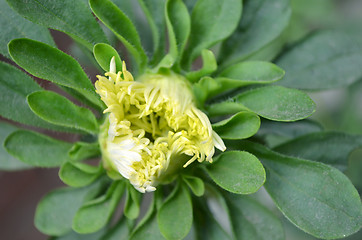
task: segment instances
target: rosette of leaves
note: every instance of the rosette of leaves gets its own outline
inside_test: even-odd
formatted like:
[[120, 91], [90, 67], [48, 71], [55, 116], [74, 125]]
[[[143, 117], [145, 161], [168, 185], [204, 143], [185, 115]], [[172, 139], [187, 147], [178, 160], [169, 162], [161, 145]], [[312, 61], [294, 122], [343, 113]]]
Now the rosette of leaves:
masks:
[[[263, 186], [283, 215], [296, 226], [310, 235], [324, 239], [340, 238], [353, 234], [361, 228], [362, 210], [359, 193], [343, 173], [347, 168], [347, 158], [350, 152], [362, 145], [362, 136], [324, 131], [318, 123], [306, 119], [315, 111], [315, 105], [308, 95], [299, 89], [322, 89], [349, 85], [362, 77], [361, 69], [355, 64], [362, 61], [361, 46], [355, 38], [337, 31], [323, 31], [311, 35], [288, 51], [281, 51], [285, 40], [283, 32], [288, 24], [291, 13], [290, 3], [286, 0], [262, 1], [220, 0], [140, 0], [136, 1], [100, 0], [79, 1], [1, 0], [0, 21], [6, 23], [1, 38], [1, 53], [33, 76], [52, 82], [62, 90], [57, 92], [44, 90], [32, 77], [8, 63], [1, 62], [1, 98], [0, 115], [11, 122], [20, 122], [25, 127], [16, 127], [9, 123], [1, 122], [0, 129], [4, 149], [1, 149], [1, 170], [17, 170], [33, 167], [60, 167], [59, 176], [67, 186], [48, 193], [40, 202], [35, 213], [35, 225], [40, 231], [57, 239], [194, 239], [285, 239], [283, 226], [277, 216], [249, 195], [256, 192]], [[195, 164], [180, 172], [176, 180], [167, 185], [159, 186], [154, 193], [140, 194], [124, 179], [114, 180], [108, 177], [101, 163], [91, 164], [88, 160], [101, 156], [98, 141], [99, 126], [104, 120], [102, 113], [105, 107], [96, 93], [93, 85], [79, 63], [71, 56], [56, 48], [48, 29], [60, 31], [70, 36], [103, 71], [109, 71], [109, 62], [114, 56], [118, 67], [122, 66], [120, 56], [127, 56], [132, 63], [132, 72], [136, 77], [148, 72], [159, 73], [171, 71], [184, 76], [190, 81], [198, 105], [212, 120], [213, 128], [225, 141], [227, 152], [214, 154], [214, 163]], [[79, 141], [67, 142], [30, 130], [27, 126], [74, 134]], [[83, 105], [77, 105], [58, 92], [65, 92]], [[140, 18], [134, 8], [142, 10], [147, 23]], [[147, 210], [145, 214], [139, 214], [142, 199]], [[110, 42], [122, 43], [122, 48], [111, 47]], [[114, 214], [117, 208], [122, 208], [121, 218]], [[274, 63], [268, 62], [281, 54]]]

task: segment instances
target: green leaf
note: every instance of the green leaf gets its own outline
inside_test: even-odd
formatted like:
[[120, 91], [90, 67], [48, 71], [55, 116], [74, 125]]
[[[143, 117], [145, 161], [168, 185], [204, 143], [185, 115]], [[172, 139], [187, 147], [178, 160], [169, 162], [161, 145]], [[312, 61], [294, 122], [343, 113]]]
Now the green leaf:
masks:
[[234, 195], [228, 194], [227, 196], [231, 219], [233, 231], [237, 240], [267, 240], [271, 239], [276, 240], [283, 240], [285, 239], [283, 226], [279, 218], [275, 216], [272, 212], [250, 197], [246, 196]]
[[255, 114], [251, 112], [240, 112], [227, 119], [221, 121], [212, 125], [213, 130], [217, 132], [219, 136], [225, 139], [241, 139], [248, 138], [254, 135], [258, 130], [260, 126], [260, 118]]
[[261, 48], [257, 51], [248, 56], [245, 60], [252, 61], [256, 60], [267, 61], [273, 61], [280, 53], [284, 48], [288, 39], [287, 38], [285, 33], [288, 30], [284, 30], [279, 36]]
[[89, 0], [89, 3], [93, 12], [119, 39], [133, 56], [138, 64], [142, 72], [147, 62], [147, 57], [142, 47], [141, 42], [139, 36], [135, 27], [129, 18], [113, 3], [109, 0]]
[[71, 148], [72, 144], [58, 140], [52, 138], [35, 132], [24, 130], [18, 130], [9, 135], [5, 141], [4, 144], [5, 149], [12, 155], [22, 161], [30, 165], [40, 167], [56, 167], [61, 165], [65, 161], [69, 160], [67, 153]]
[[73, 231], [71, 231], [68, 233], [64, 235], [57, 237], [53, 237], [48, 240], [99, 240], [104, 234], [107, 230], [108, 229], [103, 229], [95, 233], [89, 234], [79, 234]]
[[323, 127], [318, 123], [311, 120], [307, 119], [301, 121], [291, 122], [279, 122], [271, 121], [264, 119], [261, 124], [261, 126], [256, 136], [263, 138], [267, 146], [272, 147], [279, 145], [292, 139], [303, 135], [315, 132], [319, 132], [323, 130]]
[[191, 197], [187, 188], [181, 183], [180, 183], [169, 196], [158, 211], [157, 218], [158, 223], [161, 234], [168, 240], [179, 239], [183, 239], [188, 234], [190, 230], [192, 225], [192, 221], [193, 213], [192, 206]]
[[[130, 233], [129, 232], [129, 226], [127, 226], [126, 218], [122, 217], [118, 223], [113, 227], [109, 230], [107, 232], [104, 236], [101, 237], [100, 240], [128, 240], [129, 238]], [[99, 240], [99, 239], [98, 237], [97, 240]]]
[[244, 110], [251, 111], [267, 119], [278, 121], [294, 121], [306, 118], [312, 114], [315, 110], [315, 104], [307, 94], [295, 89], [290, 89], [279, 86], [266, 86], [268, 87], [257, 88], [240, 94], [236, 96], [230, 101], [214, 104], [208, 107], [209, 115], [221, 115], [230, 114]]
[[158, 226], [157, 219], [157, 209], [158, 201], [163, 199], [156, 199], [161, 196], [160, 195], [160, 191], [153, 193], [153, 195], [152, 200], [147, 211], [145, 215], [133, 231], [133, 232], [130, 238], [132, 240], [141, 240], [146, 239], [155, 240], [164, 239], [164, 237], [162, 236]]
[[57, 125], [71, 128], [75, 129], [79, 129], [92, 134], [98, 133], [98, 125], [97, 120], [91, 111], [87, 108], [79, 107], [66, 98], [54, 92], [48, 91], [38, 91], [28, 95], [27, 99], [30, 109], [37, 115], [44, 120]]
[[142, 240], [146, 239], [151, 240], [161, 240], [165, 239], [161, 234], [158, 224], [157, 219], [157, 212], [155, 211], [146, 219], [145, 219], [144, 223], [138, 228], [136, 230], [132, 235], [130, 239], [131, 240]]
[[8, 136], [9, 135], [17, 130], [18, 130], [18, 128], [14, 126], [7, 123], [1, 121], [0, 124], [0, 170], [11, 171], [22, 170], [26, 169], [31, 168], [31, 166], [20, 161], [12, 156], [4, 149], [3, 145], [5, 140]]
[[96, 157], [101, 155], [99, 143], [97, 142], [93, 143], [81, 142], [76, 142], [69, 151], [68, 154], [68, 155], [72, 161], [79, 161], [93, 157]]
[[200, 81], [192, 85], [192, 89], [194, 93], [194, 95], [197, 99], [198, 102], [200, 106], [203, 106], [207, 99], [212, 96], [217, 94], [217, 93], [220, 88], [220, 84], [214, 79], [210, 77], [204, 77], [200, 79]]
[[165, 29], [166, 27], [164, 15], [165, 4], [166, 0], [138, 0], [138, 1], [144, 12], [148, 21], [150, 28], [152, 32], [153, 42], [153, 57], [150, 64], [158, 63], [164, 55], [166, 42], [165, 39]]
[[308, 95], [303, 92], [293, 89], [284, 88], [280, 86], [270, 86], [266, 87], [254, 89], [236, 96], [236, 102], [240, 103], [252, 111], [263, 117], [271, 120], [282, 121], [294, 121], [306, 118], [312, 114], [315, 110], [315, 104]]
[[77, 129], [93, 134], [98, 133], [98, 124], [96, 119], [92, 112], [88, 109], [81, 107], [77, 106], [66, 98], [54, 92], [50, 91], [37, 91], [27, 96], [27, 99], [29, 106], [34, 113], [44, 120], [56, 125]]
[[219, 240], [221, 239], [226, 240], [230, 240], [232, 239], [220, 225], [214, 218], [214, 217], [210, 215], [205, 215], [207, 216], [203, 216], [204, 218], [199, 220], [195, 220], [198, 221], [195, 223], [198, 236], [197, 240], [198, 239], [203, 240]]
[[192, 10], [197, 1], [198, 0], [183, 0], [183, 1], [185, 4], [189, 12], [192, 12]]
[[220, 54], [220, 64], [225, 67], [234, 63], [239, 62], [268, 44], [279, 36], [288, 24], [291, 13], [289, 0], [250, 0], [244, 2], [243, 9], [243, 15], [236, 31], [223, 43]]
[[102, 166], [97, 167], [82, 163], [79, 163], [65, 162], [61, 167], [59, 171], [59, 176], [62, 181], [66, 184], [73, 187], [82, 187], [88, 185], [97, 179], [102, 174], [103, 170]]
[[279, 83], [286, 86], [303, 89], [322, 89], [335, 88], [347, 86], [361, 79], [362, 75], [362, 68], [359, 66], [362, 61], [362, 48], [360, 42], [352, 34], [348, 34], [344, 32], [332, 31], [322, 31], [312, 35], [283, 55], [277, 60], [277, 64], [286, 70], [286, 77]]
[[186, 74], [186, 78], [193, 82], [195, 82], [199, 80], [202, 77], [212, 73], [217, 69], [217, 63], [214, 55], [212, 51], [205, 49], [201, 51], [203, 64], [202, 68], [196, 71], [190, 72]]
[[[111, 0], [120, 10], [124, 12], [124, 13], [131, 21], [137, 25], [137, 21], [140, 21], [140, 19], [138, 19], [136, 15], [137, 15], [135, 7], [136, 5], [133, 0]], [[84, 0], [88, 2], [90, 0]], [[141, 9], [136, 9], [139, 10]]]
[[209, 213], [210, 211], [216, 222], [220, 224], [220, 226], [223, 226], [223, 229], [227, 229], [231, 234], [231, 228], [230, 211], [225, 198], [222, 193], [226, 193], [223, 190], [213, 183], [211, 182], [205, 182], [206, 193], [207, 199], [206, 198], [207, 202], [208, 203], [200, 205], [203, 206], [208, 206], [207, 212], [208, 211]]
[[232, 239], [229, 235], [216, 220], [213, 214], [207, 208], [207, 202], [202, 200], [198, 199], [198, 201], [195, 201], [194, 204], [198, 204], [194, 207], [194, 213], [195, 219], [194, 223], [196, 232], [197, 239], [202, 240], [230, 240]]
[[240, 148], [253, 152], [263, 163], [267, 171], [267, 179], [264, 186], [278, 207], [291, 222], [304, 231], [318, 238], [328, 239], [332, 239], [345, 237], [359, 230], [362, 222], [362, 207], [360, 198], [358, 193], [348, 178], [338, 170], [322, 163], [304, 160], [279, 154], [268, 149], [258, 144], [244, 141], [239, 143]]
[[116, 68], [116, 72], [121, 71], [122, 71], [122, 61], [117, 51], [111, 46], [107, 44], [103, 43], [99, 43], [94, 46], [93, 51], [94, 56], [99, 65], [101, 66], [104, 71], [109, 72], [110, 70], [110, 64], [112, 57], [115, 57]]
[[205, 188], [203, 180], [197, 177], [188, 175], [183, 175], [182, 174], [183, 180], [196, 196], [200, 197], [204, 194], [205, 190]]
[[241, 151], [230, 151], [221, 154], [217, 156], [214, 163], [210, 164], [206, 167], [206, 170], [210, 176], [215, 182], [218, 185], [222, 188], [228, 191], [239, 194], [250, 194], [256, 192], [264, 184], [265, 180], [265, 172], [263, 166], [257, 158], [253, 155], [247, 152]]
[[185, 53], [186, 68], [188, 68], [193, 60], [199, 55], [202, 50], [210, 47], [230, 36], [236, 28], [240, 20], [242, 9], [242, 1], [238, 0], [226, 0], [222, 1], [216, 0], [198, 0], [193, 9], [191, 17], [191, 31], [188, 49]]
[[79, 92], [90, 101], [103, 109], [104, 105], [96, 93], [93, 85], [77, 61], [70, 56], [59, 50], [43, 43], [28, 39], [14, 39], [9, 44], [9, 52], [14, 61], [20, 66], [36, 77], [42, 78], [63, 86], [71, 88]]
[[21, 15], [33, 22], [44, 26], [67, 33], [69, 35], [79, 42], [83, 44], [90, 50], [92, 50], [94, 44], [101, 42], [108, 42], [103, 32], [93, 16], [92, 15], [87, 4], [82, 1], [65, 0], [61, 1], [35, 0], [7, 0], [10, 6]]
[[96, 232], [105, 226], [109, 220], [118, 204], [120, 199], [124, 193], [125, 187], [125, 182], [118, 181], [113, 183], [108, 189], [106, 194], [98, 198], [85, 203], [77, 212], [73, 219], [73, 223], [72, 228], [77, 232], [83, 234]]
[[325, 163], [333, 166], [342, 171], [346, 171], [348, 164], [348, 158], [351, 152], [357, 148], [362, 147], [362, 136], [349, 135], [345, 133], [331, 132], [319, 132], [305, 135], [287, 142], [278, 146], [274, 148], [275, 151], [291, 156], [315, 161]]
[[169, 42], [169, 53], [174, 61], [180, 60], [181, 55], [185, 46], [187, 40], [190, 34], [190, 16], [186, 7], [182, 0], [167, 0], [165, 10], [166, 24], [168, 32]]
[[128, 184], [127, 187], [128, 191], [126, 191], [126, 200], [124, 208], [124, 214], [127, 218], [132, 219], [136, 219], [139, 215], [140, 211], [141, 197], [142, 197], [140, 193], [130, 184]]
[[275, 82], [281, 80], [285, 74], [284, 70], [280, 68], [276, 65], [268, 62], [258, 61], [249, 61], [245, 62], [241, 62], [233, 65], [221, 72], [215, 80], [221, 85], [221, 89], [218, 90], [218, 93], [228, 90], [253, 84], [267, 84]]
[[258, 134], [265, 136], [271, 134], [279, 135], [284, 136], [290, 139], [298, 137], [307, 134], [315, 132], [319, 132], [323, 130], [323, 127], [317, 122], [307, 119], [305, 119], [305, 120], [293, 122], [278, 122], [266, 120], [263, 120], [261, 124], [261, 128], [259, 129]]
[[171, 53], [167, 53], [162, 59], [151, 71], [156, 73], [160, 71], [158, 70], [164, 70], [161, 68], [167, 68], [165, 69], [171, 68], [174, 64], [176, 60], [176, 58]]
[[[63, 86], [59, 86], [61, 89], [73, 97], [74, 97], [74, 99], [79, 101], [83, 105], [88, 106], [92, 108], [97, 111], [98, 114], [101, 114], [105, 108], [104, 106], [101, 106], [97, 99], [97, 103], [94, 103], [89, 100], [76, 90], [68, 87]], [[94, 63], [92, 65], [93, 67], [96, 63], [96, 61], [94, 59]]]
[[46, 195], [39, 203], [36, 210], [35, 217], [35, 226], [42, 232], [46, 234], [51, 235], [59, 236], [65, 234], [71, 230], [72, 222], [73, 217], [84, 202], [96, 196], [104, 185], [104, 180], [100, 180], [89, 186], [81, 188], [62, 188], [54, 190]]
[[[141, 43], [145, 52], [147, 56], [151, 56], [153, 51], [152, 48], [153, 41], [151, 40], [152, 36], [152, 32], [150, 26], [151, 25], [147, 23], [148, 18], [147, 20], [142, 13], [141, 4], [139, 1], [138, 3], [134, 0], [111, 0], [131, 21], [134, 25], [139, 35]], [[116, 42], [114, 41], [115, 42], [110, 45], [116, 46]], [[147, 2], [151, 2], [153, 1], [147, 0]], [[162, 17], [163, 12], [162, 10], [161, 15]], [[161, 9], [164, 10], [164, 8]]]
[[50, 129], [54, 128], [58, 130], [64, 130], [68, 131], [68, 129], [60, 128], [53, 125], [41, 119], [32, 112], [29, 107], [26, 101], [26, 96], [31, 93], [43, 89], [36, 83], [26, 74], [18, 69], [10, 65], [0, 61], [0, 90], [2, 94], [0, 94], [0, 115], [5, 118], [25, 124]]
[[[268, 62], [258, 61], [250, 61], [248, 62], [241, 62], [233, 65], [226, 69], [222, 72], [214, 79], [207, 77], [202, 78], [198, 83], [194, 85], [194, 90], [196, 90], [196, 95], [202, 103], [207, 99], [227, 91], [229, 90], [254, 84], [267, 84], [272, 83], [278, 81], [283, 77], [285, 72], [280, 68], [274, 64]], [[191, 71], [190, 75], [194, 73]]]
[[0, 54], [1, 54], [10, 59], [10, 56], [8, 52], [7, 46], [8, 42], [13, 39], [22, 37], [34, 39], [48, 44], [54, 46], [56, 46], [49, 32], [46, 28], [33, 23], [25, 19], [14, 11], [14, 10], [10, 8], [5, 0], [0, 0], [0, 24], [2, 27], [2, 32], [0, 36]]

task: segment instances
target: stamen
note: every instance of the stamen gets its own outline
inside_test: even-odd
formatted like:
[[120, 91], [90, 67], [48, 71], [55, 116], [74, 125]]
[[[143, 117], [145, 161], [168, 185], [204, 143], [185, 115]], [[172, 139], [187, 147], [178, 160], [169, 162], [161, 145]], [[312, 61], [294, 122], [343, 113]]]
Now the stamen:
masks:
[[98, 93], [107, 106], [105, 113], [110, 113], [107, 147], [109, 158], [121, 175], [129, 180], [139, 192], [154, 191], [159, 179], [166, 173], [174, 161], [179, 161], [174, 156], [181, 155], [190, 156], [186, 163], [182, 162], [184, 168], [196, 161], [212, 161], [215, 146], [222, 151], [226, 149], [220, 137], [212, 130], [211, 125], [206, 115], [194, 106], [190, 90], [186, 83], [177, 76], [174, 80], [165, 76], [155, 75], [145, 76], [142, 82], [135, 82], [131, 73], [127, 71], [125, 63], [122, 63], [122, 72], [116, 73], [115, 59], [110, 64], [110, 71], [104, 75], [110, 78], [99, 76], [95, 85]]

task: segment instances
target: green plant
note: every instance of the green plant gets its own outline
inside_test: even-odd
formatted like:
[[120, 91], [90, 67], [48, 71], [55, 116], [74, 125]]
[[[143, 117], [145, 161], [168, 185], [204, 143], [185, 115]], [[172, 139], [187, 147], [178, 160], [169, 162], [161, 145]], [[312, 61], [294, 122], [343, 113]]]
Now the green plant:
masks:
[[[59, 178], [70, 187], [53, 190], [42, 199], [36, 210], [35, 225], [40, 231], [57, 239], [182, 239], [186, 237], [200, 239], [285, 239], [284, 230], [280, 220], [256, 199], [247, 195], [257, 192], [263, 186], [278, 208], [290, 222], [310, 235], [324, 239], [342, 238], [359, 231], [362, 220], [362, 206], [358, 191], [343, 173], [347, 168], [349, 153], [362, 145], [362, 135], [325, 131], [317, 121], [306, 119], [316, 110], [315, 102], [301, 89], [315, 90], [347, 86], [361, 79], [362, 45], [357, 31], [324, 30], [313, 33], [288, 50], [283, 47], [298, 34], [288, 35], [287, 27], [290, 22], [291, 6], [289, 0], [223, 0], [138, 0], [137, 5], [142, 10], [149, 26], [134, 12], [135, 2], [130, 0], [47, 1], [1, 0], [1, 21], [10, 18], [2, 36], [0, 52], [35, 77], [50, 81], [61, 88], [59, 92], [45, 90], [23, 71], [1, 61], [1, 89], [0, 116], [24, 125], [24, 129], [1, 122], [0, 128], [5, 150], [1, 150], [1, 168], [9, 170], [37, 167], [60, 167]], [[56, 48], [47, 28], [63, 32], [70, 36], [102, 72], [94, 86], [78, 62], [72, 57]], [[30, 126], [75, 134], [80, 141], [69, 142], [28, 130], [25, 126]], [[145, 195], [150, 196], [147, 213], [140, 217], [141, 200]], [[114, 219], [113, 215], [121, 201], [125, 197], [122, 217]], [[146, 35], [149, 29], [152, 38], [139, 36], [136, 26], [144, 26], [139, 32]], [[83, 105], [81, 106], [64, 97], [64, 92]], [[102, 159], [94, 165], [87, 160], [95, 157]], [[119, 40], [122, 44], [122, 52], [116, 47]], [[199, 58], [203, 66], [196, 67]]]

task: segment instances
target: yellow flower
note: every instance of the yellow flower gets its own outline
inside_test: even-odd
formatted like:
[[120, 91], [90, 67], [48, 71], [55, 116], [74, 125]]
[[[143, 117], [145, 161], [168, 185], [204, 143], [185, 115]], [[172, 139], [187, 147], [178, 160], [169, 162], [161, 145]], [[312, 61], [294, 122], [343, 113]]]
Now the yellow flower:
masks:
[[215, 147], [223, 151], [226, 149], [222, 140], [212, 129], [209, 119], [203, 112], [196, 108], [189, 84], [182, 76], [172, 73], [167, 75], [155, 74], [145, 74], [135, 82], [131, 73], [127, 71], [125, 63], [123, 62], [122, 70], [117, 73], [114, 58], [111, 59], [110, 71], [103, 76], [97, 76], [98, 80], [95, 84], [97, 93], [101, 96], [102, 101], [106, 104], [107, 108], [104, 112], [109, 114], [105, 127], [104, 139], [101, 143], [105, 166], [117, 171], [132, 184], [139, 192], [154, 191], [158, 184], [172, 180], [172, 176], [182, 167], [186, 167], [197, 159], [200, 163], [205, 160], [211, 162]]

